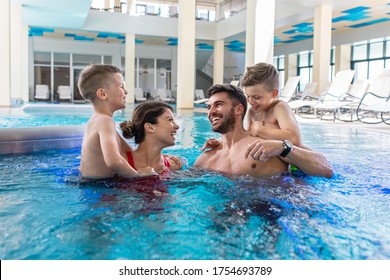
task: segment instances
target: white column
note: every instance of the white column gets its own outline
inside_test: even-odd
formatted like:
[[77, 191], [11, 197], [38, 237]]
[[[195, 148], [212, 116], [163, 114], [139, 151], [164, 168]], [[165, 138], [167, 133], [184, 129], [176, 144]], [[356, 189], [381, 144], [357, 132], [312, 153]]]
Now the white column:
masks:
[[172, 94], [177, 100], [177, 81], [178, 71], [177, 67], [178, 63], [177, 61], [178, 57], [178, 51], [177, 47], [172, 47], [171, 50], [172, 53], [171, 58], [172, 56], [171, 65], [171, 88]]
[[269, 0], [265, 1], [257, 0], [247, 0], [247, 7], [246, 11], [247, 15], [246, 28], [246, 39], [245, 66], [248, 67], [260, 62], [265, 62], [271, 64], [273, 63], [274, 43], [275, 10], [275, 0]]
[[297, 76], [297, 54], [289, 54], [285, 56], [285, 78], [284, 82], [285, 84], [289, 76]]
[[351, 68], [351, 46], [349, 45], [340, 45], [335, 47], [335, 73], [342, 70], [346, 70]]
[[117, 12], [121, 12], [121, 1], [119, 0], [114, 0], [114, 11]]
[[318, 95], [322, 93], [328, 83], [329, 79], [330, 56], [331, 46], [331, 40], [332, 6], [328, 5], [322, 5], [315, 8], [313, 50], [314, 54], [313, 65], [313, 81], [318, 82], [317, 93]]
[[29, 65], [33, 65], [33, 61], [31, 64], [30, 62], [30, 58], [32, 62], [33, 60], [33, 55], [29, 56], [29, 39], [28, 32], [29, 28], [28, 25], [23, 25], [22, 28], [22, 32], [21, 45], [22, 43], [21, 51], [22, 59], [21, 72], [22, 86], [21, 91], [22, 89], [22, 98], [23, 102], [28, 102], [29, 100], [29, 69], [30, 69]]
[[216, 84], [221, 84], [225, 81], [223, 80], [224, 76], [224, 40], [217, 40], [215, 41], [214, 42], [214, 54], [213, 75], [213, 83]]
[[125, 87], [128, 92], [126, 100], [127, 100], [127, 103], [134, 103], [134, 91], [135, 85], [134, 81], [135, 63], [135, 34], [126, 34], [125, 53]]
[[28, 67], [25, 66], [29, 65], [28, 63], [28, 27], [23, 25], [22, 20], [22, 8], [21, 4], [17, 2], [12, 2], [10, 8], [10, 30], [11, 34], [10, 47], [10, 80], [11, 104], [13, 99], [15, 102], [28, 101], [28, 80]]
[[112, 7], [109, 6], [111, 5], [110, 0], [105, 0], [104, 4], [104, 8], [108, 10]]
[[178, 31], [178, 59], [177, 104], [177, 108], [186, 109], [192, 109], [194, 105], [193, 105], [195, 86], [195, 0], [179, 0]]
[[136, 14], [135, 7], [136, 5], [135, 0], [127, 0], [127, 13], [131, 15], [135, 15]]
[[10, 92], [11, 88], [10, 83], [10, 54], [11, 56], [10, 47], [11, 34], [10, 31], [10, 0], [2, 1], [0, 12], [0, 34], [2, 34], [2, 42], [0, 45], [0, 84], [2, 89], [0, 92], [0, 106], [10, 106]]

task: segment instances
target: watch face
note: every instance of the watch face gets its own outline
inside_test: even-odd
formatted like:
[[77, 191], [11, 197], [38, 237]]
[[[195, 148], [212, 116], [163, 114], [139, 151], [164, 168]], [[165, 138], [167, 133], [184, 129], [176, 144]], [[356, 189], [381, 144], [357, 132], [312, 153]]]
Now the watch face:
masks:
[[291, 141], [287, 140], [285, 140], [285, 143], [288, 148], [292, 149], [293, 147], [293, 145]]

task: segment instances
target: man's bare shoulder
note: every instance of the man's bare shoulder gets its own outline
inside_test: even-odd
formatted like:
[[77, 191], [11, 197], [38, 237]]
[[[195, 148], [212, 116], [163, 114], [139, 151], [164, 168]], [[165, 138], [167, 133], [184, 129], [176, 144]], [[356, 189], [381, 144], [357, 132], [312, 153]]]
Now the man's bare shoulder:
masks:
[[220, 145], [210, 150], [205, 151], [200, 154], [196, 160], [194, 164], [195, 167], [206, 167], [208, 166], [208, 162], [214, 158], [212, 157], [215, 157], [221, 149], [222, 147], [222, 145]]

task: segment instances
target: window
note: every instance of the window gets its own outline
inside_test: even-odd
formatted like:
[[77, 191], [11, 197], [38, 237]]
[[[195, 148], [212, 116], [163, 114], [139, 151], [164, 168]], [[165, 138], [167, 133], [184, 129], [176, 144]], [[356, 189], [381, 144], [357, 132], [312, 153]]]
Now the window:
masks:
[[283, 55], [279, 56], [274, 58], [274, 66], [277, 70], [279, 74], [279, 89], [281, 89], [284, 87], [285, 73], [285, 56]]
[[390, 38], [388, 37], [386, 38], [380, 38], [372, 40], [359, 42], [355, 43], [352, 47], [352, 53], [351, 68], [356, 70], [355, 79], [372, 79], [378, 76], [382, 72], [384, 68], [389, 68], [390, 52]]
[[313, 56], [313, 51], [303, 51], [305, 52], [300, 52], [298, 55], [298, 75], [300, 76], [299, 91], [303, 90], [304, 87], [305, 89], [306, 84], [310, 83], [312, 80], [312, 76]]

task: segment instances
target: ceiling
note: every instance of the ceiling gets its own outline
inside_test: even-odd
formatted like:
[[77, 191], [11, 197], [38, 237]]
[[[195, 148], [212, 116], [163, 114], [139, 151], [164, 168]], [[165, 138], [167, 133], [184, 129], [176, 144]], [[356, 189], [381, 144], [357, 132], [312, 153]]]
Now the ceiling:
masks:
[[[333, 6], [332, 23], [332, 30], [333, 34], [350, 30], [354, 30], [378, 24], [390, 23], [390, 0], [340, 0], [336, 1], [328, 0], [276, 0], [275, 17], [275, 28], [274, 41], [276, 46], [309, 39], [313, 37], [314, 7], [323, 4], [329, 4]], [[30, 36], [40, 36], [50, 38], [60, 38], [71, 40], [112, 43], [124, 43], [126, 34], [102, 32], [81, 31], [83, 23], [90, 9], [91, 0], [74, 0], [60, 1], [38, 0], [11, 0], [11, 2], [21, 2], [24, 6], [23, 13], [24, 21], [30, 25]], [[173, 46], [177, 45], [177, 38], [136, 35], [136, 44]], [[240, 34], [226, 41], [226, 49], [241, 52], [245, 51], [245, 34]], [[197, 49], [213, 50], [213, 42], [197, 40]], [[215, 0], [200, 0], [197, 4], [205, 4], [224, 2]], [[175, 3], [179, 1], [144, 1], [158, 3]]]

